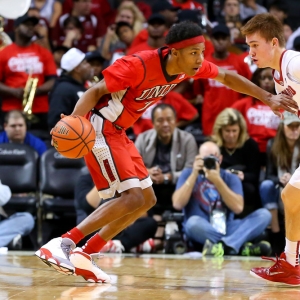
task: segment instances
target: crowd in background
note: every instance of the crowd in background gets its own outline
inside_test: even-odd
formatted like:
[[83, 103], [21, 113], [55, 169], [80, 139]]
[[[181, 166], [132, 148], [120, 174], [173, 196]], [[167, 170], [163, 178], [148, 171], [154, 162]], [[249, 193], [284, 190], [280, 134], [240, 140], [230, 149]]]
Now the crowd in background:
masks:
[[[213, 80], [207, 79], [187, 79], [176, 87], [156, 104], [148, 108], [132, 128], [127, 128], [127, 134], [135, 143], [149, 172], [158, 201], [157, 205], [107, 245], [107, 252], [154, 251], [162, 247], [163, 229], [159, 227], [164, 210], [182, 211], [184, 215], [183, 225], [180, 229], [191, 250], [204, 244], [204, 252], [217, 256], [215, 249], [219, 253], [253, 255], [258, 247], [262, 253], [280, 252], [283, 227], [282, 223], [283, 215], [280, 193], [300, 161], [300, 119], [287, 113], [283, 121], [273, 114], [270, 108], [258, 100], [238, 93]], [[185, 21], [195, 22], [203, 28], [205, 39], [205, 59], [223, 68], [237, 72], [268, 92], [276, 94], [271, 69], [256, 69], [247, 52], [247, 46], [239, 30], [253, 15], [269, 12], [278, 18], [283, 24], [287, 49], [300, 50], [300, 30], [289, 18], [289, 1], [280, 0], [266, 1], [244, 0], [204, 1], [188, 0], [126, 1], [96, 0], [32, 0], [31, 6], [25, 15], [15, 20], [4, 20], [4, 30], [13, 42], [0, 50], [0, 76], [1, 122], [0, 143], [24, 143], [35, 149], [41, 158], [50, 146], [49, 132], [60, 118], [61, 113], [69, 115], [80, 97], [86, 90], [103, 78], [101, 72], [119, 58], [139, 51], [156, 49], [165, 46], [165, 35], [173, 24]], [[78, 221], [102, 204], [88, 174], [83, 174], [76, 186], [74, 197]], [[207, 146], [215, 155], [222, 182], [230, 188], [231, 194], [222, 194], [220, 186], [211, 179], [209, 184], [203, 179], [210, 174], [197, 174], [204, 167], [197, 164], [197, 156], [204, 158]], [[224, 202], [227, 234], [214, 228], [209, 217], [214, 209], [196, 201], [212, 203]], [[27, 89], [28, 79], [37, 78], [32, 110], [24, 110], [24, 102], [30, 101]], [[192, 190], [181, 182], [189, 177]], [[227, 202], [227, 196], [237, 200], [234, 206]], [[2, 216], [0, 224], [15, 216]], [[7, 246], [7, 237], [2, 245], [0, 232], [0, 246]], [[0, 200], [3, 206], [8, 201], [7, 197]], [[237, 226], [244, 235], [238, 238]], [[86, 181], [85, 188], [77, 189]], [[198, 213], [195, 204], [202, 212]]]

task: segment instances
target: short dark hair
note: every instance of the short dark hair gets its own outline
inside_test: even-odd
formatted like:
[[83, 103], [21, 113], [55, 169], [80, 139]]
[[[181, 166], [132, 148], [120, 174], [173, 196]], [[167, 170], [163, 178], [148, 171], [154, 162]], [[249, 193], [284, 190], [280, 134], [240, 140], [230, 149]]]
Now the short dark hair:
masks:
[[115, 31], [117, 36], [119, 35], [119, 32], [122, 27], [127, 27], [131, 29], [132, 31], [133, 29], [133, 27], [127, 22], [121, 21], [117, 23], [116, 22], [116, 27]]
[[4, 120], [4, 124], [7, 124], [10, 118], [22, 118], [25, 122], [26, 125], [26, 118], [22, 111], [18, 110], [12, 110], [8, 112], [5, 115]]
[[161, 104], [156, 105], [153, 109], [151, 113], [151, 119], [153, 124], [154, 120], [154, 116], [157, 109], [159, 109], [163, 110], [167, 108], [169, 108], [173, 111], [175, 118], [177, 118], [177, 114], [176, 111], [172, 105], [164, 103], [159, 103]]
[[166, 37], [166, 45], [175, 43], [191, 38], [202, 35], [204, 33], [203, 32], [200, 26], [190, 21], [184, 21], [177, 24], [174, 24], [170, 29]]
[[63, 28], [66, 28], [68, 24], [72, 24], [78, 29], [83, 32], [84, 30], [83, 26], [78, 17], [74, 16], [70, 16], [66, 18], [63, 23]]

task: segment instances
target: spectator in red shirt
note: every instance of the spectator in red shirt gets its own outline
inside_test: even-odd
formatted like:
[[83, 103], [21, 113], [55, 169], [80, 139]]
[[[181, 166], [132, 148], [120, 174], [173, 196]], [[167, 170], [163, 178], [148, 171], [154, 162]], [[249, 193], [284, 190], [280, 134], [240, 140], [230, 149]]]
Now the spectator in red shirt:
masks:
[[[165, 17], [167, 27], [169, 28], [178, 21], [178, 15], [177, 17], [178, 9], [178, 8], [171, 5], [168, 1], [164, 0], [159, 0], [161, 1], [155, 1], [157, 2], [153, 5], [152, 10], [153, 14], [157, 14], [157, 13]], [[137, 35], [132, 43], [131, 47], [135, 47], [141, 43], [146, 42], [148, 38], [148, 33], [147, 28], [143, 28]]]
[[[220, 83], [209, 79], [200, 79], [197, 84], [202, 84], [204, 101], [203, 99], [202, 114], [202, 126], [204, 135], [211, 135], [214, 122], [218, 114], [224, 109], [233, 105], [234, 102], [243, 97], [243, 95], [235, 91], [229, 89]], [[230, 45], [230, 32], [227, 26], [223, 25], [216, 25], [212, 31], [212, 42], [214, 46], [214, 53], [206, 56], [206, 59], [220, 67], [233, 71], [249, 79], [251, 78], [252, 74], [249, 68], [239, 56], [233, 53], [228, 52], [228, 48]]]
[[117, 43], [113, 49], [112, 47], [112, 57], [110, 61], [110, 64], [112, 64], [118, 59], [126, 55], [129, 48], [134, 38], [134, 33], [133, 28], [129, 23], [121, 21], [116, 24], [116, 27], [115, 32], [119, 39], [120, 43]]
[[35, 17], [31, 17], [25, 15], [15, 20], [15, 42], [7, 46], [1, 51], [0, 60], [0, 95], [2, 98], [2, 103], [1, 112], [2, 114], [11, 110], [23, 110], [22, 103], [25, 85], [30, 75], [34, 78], [38, 78], [38, 82], [32, 109], [38, 120], [37, 124], [31, 124], [30, 129], [44, 129], [48, 130], [47, 125], [47, 115], [49, 107], [48, 102], [48, 92], [52, 89], [56, 75], [56, 66], [52, 54], [46, 49], [32, 42], [32, 38], [35, 34], [34, 27], [38, 24], [39, 19]]
[[102, 43], [100, 47], [100, 53], [105, 59], [109, 61], [112, 59], [112, 55], [116, 49], [122, 48], [123, 49], [125, 45], [119, 40], [116, 34], [116, 24], [119, 22], [124, 22], [128, 23], [132, 26], [135, 36], [142, 30], [145, 19], [142, 13], [134, 3], [128, 1], [123, 3], [118, 7], [118, 12], [115, 19], [115, 23], [108, 27]]
[[97, 17], [91, 13], [91, 0], [73, 0], [73, 7], [71, 13], [67, 13], [61, 16], [57, 22], [55, 30], [53, 30], [53, 35], [52, 37], [54, 46], [60, 45], [64, 42], [66, 38], [64, 30], [64, 22], [69, 16], [77, 17], [81, 23], [83, 28], [82, 35], [81, 39], [85, 41], [75, 46], [83, 52], [92, 51], [96, 49], [100, 42], [100, 37], [104, 35], [105, 28], [101, 19], [97, 19]]
[[[268, 140], [275, 137], [280, 122], [280, 118], [274, 114], [270, 108], [266, 105], [258, 100], [250, 96], [248, 96], [236, 102], [231, 106], [241, 112], [246, 121], [249, 135], [253, 139], [258, 143], [259, 149], [261, 156], [261, 165], [264, 166], [266, 165], [266, 149]], [[275, 84], [273, 80], [272, 69], [270, 68], [266, 68], [264, 69], [257, 69], [253, 74], [252, 78], [252, 82], [270, 93], [275, 94]]]
[[158, 14], [154, 14], [149, 18], [148, 22], [148, 26], [147, 29], [148, 33], [148, 37], [147, 41], [139, 44], [134, 47], [129, 48], [127, 52], [128, 55], [139, 51], [146, 50], [153, 50], [161, 47], [165, 45], [165, 34], [167, 30], [166, 21], [164, 17], [162, 15]]

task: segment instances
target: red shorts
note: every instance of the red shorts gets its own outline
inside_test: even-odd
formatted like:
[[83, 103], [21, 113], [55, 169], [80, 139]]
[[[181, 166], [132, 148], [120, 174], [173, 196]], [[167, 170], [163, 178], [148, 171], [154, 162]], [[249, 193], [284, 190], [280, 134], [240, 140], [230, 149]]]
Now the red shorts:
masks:
[[139, 153], [134, 144], [126, 135], [125, 130], [116, 128], [114, 124], [109, 121], [104, 119], [97, 114], [90, 113], [88, 118], [92, 124], [96, 132], [96, 142], [91, 152], [85, 156], [85, 160], [94, 182], [99, 192], [100, 198], [110, 198], [114, 196], [116, 191], [120, 193], [131, 188], [138, 187], [145, 189], [152, 185], [152, 181], [149, 176], [148, 172]]

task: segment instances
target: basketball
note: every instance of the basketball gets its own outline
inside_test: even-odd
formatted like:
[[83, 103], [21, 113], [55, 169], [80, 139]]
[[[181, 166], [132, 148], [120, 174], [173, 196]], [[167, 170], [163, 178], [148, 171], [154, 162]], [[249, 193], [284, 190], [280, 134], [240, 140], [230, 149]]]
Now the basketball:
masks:
[[96, 134], [92, 125], [87, 119], [81, 116], [66, 116], [59, 121], [55, 126], [52, 132], [52, 137], [53, 145], [58, 152], [62, 155], [68, 158], [75, 159], [83, 157], [91, 151], [93, 147], [95, 142]]

